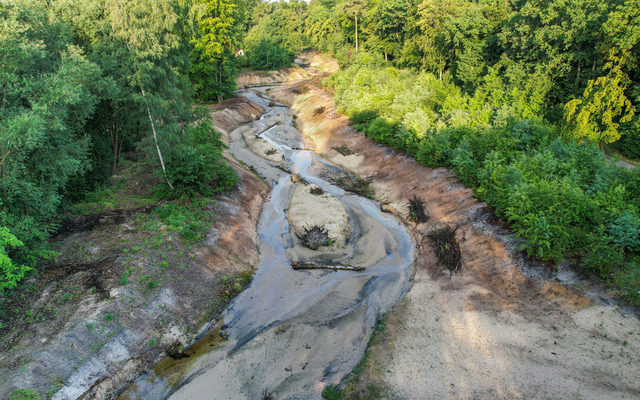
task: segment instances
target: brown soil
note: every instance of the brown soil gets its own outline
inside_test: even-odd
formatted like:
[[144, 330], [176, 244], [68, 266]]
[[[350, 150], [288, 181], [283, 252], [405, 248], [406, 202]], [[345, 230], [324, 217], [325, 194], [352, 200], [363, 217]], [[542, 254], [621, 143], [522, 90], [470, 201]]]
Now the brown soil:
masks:
[[[322, 89], [318, 78], [270, 91], [270, 95], [292, 106], [309, 144], [330, 161], [352, 171], [371, 183], [378, 200], [412, 227], [418, 244], [413, 285], [406, 297], [387, 317], [385, 333], [379, 338], [352, 389], [363, 390], [368, 386], [380, 387], [386, 398], [418, 399], [438, 398], [637, 398], [640, 394], [640, 372], [632, 366], [640, 362], [640, 323], [634, 315], [585, 295], [593, 287], [580, 280], [570, 287], [558, 283], [527, 278], [520, 267], [523, 261], [508, 238], [510, 234], [494, 223], [496, 219], [487, 206], [476, 199], [472, 190], [464, 187], [448, 170], [427, 168], [409, 157], [377, 144], [355, 131], [347, 117], [338, 114], [330, 93]], [[427, 235], [443, 223], [458, 227], [456, 232], [462, 255], [463, 273], [450, 278], [449, 273], [438, 261]], [[413, 196], [421, 198], [430, 220], [425, 223], [411, 224], [408, 203]], [[345, 146], [356, 154], [345, 156], [334, 149]], [[324, 112], [319, 115], [314, 111], [321, 107]]]
[[[262, 108], [256, 104], [242, 97], [236, 97], [224, 101], [220, 104], [213, 104], [205, 106], [212, 112], [213, 120], [213, 124], [215, 129], [225, 134], [236, 128], [260, 117], [263, 112]], [[223, 137], [228, 145], [228, 138]]]
[[[187, 242], [149, 213], [156, 207], [146, 196], [157, 181], [145, 166], [129, 163], [124, 166], [121, 177], [114, 178], [114, 192], [98, 201], [74, 206], [74, 211], [88, 214], [68, 216], [53, 243], [61, 255], [39, 266], [37, 274], [1, 302], [0, 355], [0, 398], [8, 398], [12, 391], [19, 388], [38, 389], [42, 395], [56, 399], [78, 398], [95, 399], [110, 398], [124, 383], [146, 371], [165, 350], [171, 350], [178, 341], [189, 345], [250, 279], [250, 275], [258, 260], [256, 227], [262, 204], [268, 193], [267, 185], [236, 162], [231, 161], [239, 176], [236, 189], [207, 203], [203, 213], [215, 221], [205, 239], [198, 242]], [[224, 133], [260, 116], [263, 109], [241, 98], [211, 107], [214, 125]]]

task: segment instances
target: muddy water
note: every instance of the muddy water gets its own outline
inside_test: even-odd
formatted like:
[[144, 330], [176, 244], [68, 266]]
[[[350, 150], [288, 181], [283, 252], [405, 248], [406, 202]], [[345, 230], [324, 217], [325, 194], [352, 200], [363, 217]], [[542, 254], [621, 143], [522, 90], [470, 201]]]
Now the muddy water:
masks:
[[[282, 399], [318, 399], [325, 385], [338, 385], [361, 359], [378, 317], [388, 310], [406, 293], [414, 251], [410, 235], [392, 216], [382, 213], [378, 204], [368, 199], [349, 193], [330, 183], [331, 178], [346, 173], [303, 147], [300, 132], [296, 129], [292, 110], [268, 97], [268, 88], [255, 88], [238, 92], [266, 109], [260, 120], [241, 127], [230, 133], [231, 149], [235, 157], [250, 166], [273, 186], [271, 197], [264, 206], [259, 224], [260, 246], [260, 265], [252, 284], [234, 300], [223, 316], [223, 323], [188, 350], [190, 357], [176, 361], [168, 358], [159, 362], [155, 368], [121, 393], [120, 399], [261, 399], [267, 393]], [[302, 248], [287, 219], [287, 207], [298, 179], [291, 179], [294, 175], [320, 187], [328, 194], [338, 199], [348, 214], [352, 234], [345, 246], [337, 249], [327, 248], [316, 251]], [[296, 271], [292, 269], [292, 261], [364, 266], [362, 272], [324, 270]], [[277, 151], [281, 160], [274, 161], [273, 153], [268, 157], [247, 144], [247, 138], [258, 138]], [[308, 210], [312, 213], [323, 210]]]

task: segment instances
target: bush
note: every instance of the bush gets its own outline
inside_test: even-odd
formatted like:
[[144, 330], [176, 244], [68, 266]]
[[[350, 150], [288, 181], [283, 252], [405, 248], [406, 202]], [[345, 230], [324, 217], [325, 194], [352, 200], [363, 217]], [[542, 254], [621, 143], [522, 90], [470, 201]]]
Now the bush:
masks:
[[237, 175], [233, 169], [225, 163], [222, 157], [222, 150], [224, 146], [220, 139], [220, 133], [215, 131], [208, 119], [204, 119], [197, 125], [188, 131], [188, 142], [177, 146], [168, 155], [166, 165], [166, 178], [174, 185], [174, 190], [170, 190], [165, 184], [161, 189], [161, 195], [168, 198], [193, 197], [197, 195], [211, 196], [232, 189], [237, 181]]
[[26, 272], [30, 270], [30, 268], [22, 265], [15, 264], [8, 255], [10, 249], [22, 247], [23, 243], [19, 241], [16, 237], [9, 232], [8, 228], [4, 227], [0, 227], [0, 295], [4, 290], [13, 288], [17, 286], [18, 282], [24, 278]]
[[322, 392], [321, 395], [323, 399], [332, 400], [341, 400], [345, 397], [342, 391], [332, 386], [326, 386]]
[[283, 68], [291, 66], [295, 58], [295, 54], [289, 51], [277, 44], [266, 39], [263, 39], [254, 46], [248, 49], [246, 53], [246, 65], [250, 68], [257, 70], [271, 70]]
[[640, 222], [637, 215], [630, 212], [625, 212], [621, 214], [613, 221], [609, 225], [608, 232], [612, 237], [614, 243], [621, 248], [633, 251], [633, 250], [637, 251], [640, 246]]
[[636, 307], [640, 307], [640, 289], [640, 257], [636, 257], [629, 262], [621, 269], [615, 273], [614, 280], [615, 285], [620, 289], [621, 297], [630, 304]]

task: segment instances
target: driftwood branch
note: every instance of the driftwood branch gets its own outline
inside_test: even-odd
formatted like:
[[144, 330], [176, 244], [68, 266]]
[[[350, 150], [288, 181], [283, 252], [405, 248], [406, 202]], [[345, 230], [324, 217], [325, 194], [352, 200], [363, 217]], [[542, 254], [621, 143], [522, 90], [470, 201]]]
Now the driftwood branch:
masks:
[[304, 263], [292, 262], [292, 268], [295, 270], [306, 270], [325, 269], [337, 271], [337, 270], [354, 271], [362, 271], [366, 269], [364, 267], [347, 265], [324, 265], [313, 263]]

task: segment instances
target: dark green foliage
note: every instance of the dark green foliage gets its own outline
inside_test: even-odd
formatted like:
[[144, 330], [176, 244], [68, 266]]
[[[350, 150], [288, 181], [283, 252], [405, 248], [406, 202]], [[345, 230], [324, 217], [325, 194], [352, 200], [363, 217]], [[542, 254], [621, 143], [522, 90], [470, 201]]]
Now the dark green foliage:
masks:
[[192, 63], [189, 75], [198, 99], [203, 102], [212, 101], [217, 101], [231, 97], [235, 94], [236, 86], [235, 80], [237, 75], [237, 70], [235, 62], [231, 54], [227, 52], [217, 60], [210, 62], [200, 61], [201, 56], [194, 50], [192, 53]]
[[40, 400], [43, 398], [42, 397], [36, 389], [20, 389], [16, 390], [11, 393], [10, 400]]
[[339, 389], [332, 386], [326, 386], [323, 390], [321, 394], [321, 395], [323, 399], [332, 400], [341, 400], [345, 397], [344, 396], [343, 392]]
[[237, 180], [237, 176], [234, 170], [222, 160], [222, 152], [224, 145], [220, 139], [220, 133], [214, 130], [210, 120], [200, 113], [203, 118], [196, 126], [190, 127], [185, 136], [185, 142], [178, 145], [168, 155], [166, 177], [173, 185], [174, 190], [163, 184], [162, 192], [167, 198], [192, 197], [198, 194], [208, 196], [221, 193], [233, 188]]
[[246, 66], [252, 69], [259, 70], [273, 70], [291, 66], [295, 57], [294, 53], [269, 40], [263, 39], [254, 46], [248, 49], [246, 53], [247, 60], [246, 62]]
[[305, 18], [307, 11], [307, 3], [301, 0], [289, 0], [291, 1], [267, 2], [260, 2], [254, 11], [254, 17], [250, 28], [244, 41], [244, 47], [250, 50], [254, 48], [262, 41], [266, 41], [279, 46], [292, 53], [296, 53], [308, 47], [309, 43], [308, 35], [305, 31]]
[[41, 257], [51, 255], [45, 242], [55, 232], [62, 207], [81, 199], [117, 172], [122, 151], [138, 149], [161, 169], [159, 152], [164, 153], [167, 175], [162, 177], [174, 180], [178, 188], [173, 197], [197, 193], [212, 194], [232, 188], [237, 177], [221, 158], [222, 144], [210, 126], [192, 126], [203, 117], [192, 109], [193, 88], [188, 78], [191, 47], [196, 42], [194, 74], [201, 77], [215, 70], [213, 83], [195, 79], [196, 88], [207, 98], [231, 95], [234, 89], [234, 62], [230, 61], [239, 27], [235, 14], [235, 2], [216, 1], [217, 9], [202, 13], [204, 1], [147, 0], [110, 0], [54, 1], [18, 0], [0, 3], [0, 108], [0, 229], [11, 239], [0, 242], [2, 261], [0, 288], [13, 286]]
[[622, 135], [620, 140], [614, 143], [613, 142], [613, 147], [626, 157], [637, 160], [640, 160], [640, 131], [637, 132], [633, 131]]

